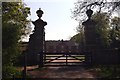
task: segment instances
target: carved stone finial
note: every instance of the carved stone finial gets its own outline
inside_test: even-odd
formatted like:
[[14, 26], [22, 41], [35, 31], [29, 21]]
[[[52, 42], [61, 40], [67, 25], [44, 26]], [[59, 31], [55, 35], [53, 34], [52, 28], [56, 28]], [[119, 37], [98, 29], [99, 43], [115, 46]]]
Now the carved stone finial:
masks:
[[39, 8], [39, 10], [36, 11], [38, 17], [40, 18], [44, 12], [41, 10], [41, 8]]
[[88, 19], [90, 19], [92, 14], [93, 14], [93, 11], [90, 9], [89, 8], [86, 12], [86, 13], [88, 17]]

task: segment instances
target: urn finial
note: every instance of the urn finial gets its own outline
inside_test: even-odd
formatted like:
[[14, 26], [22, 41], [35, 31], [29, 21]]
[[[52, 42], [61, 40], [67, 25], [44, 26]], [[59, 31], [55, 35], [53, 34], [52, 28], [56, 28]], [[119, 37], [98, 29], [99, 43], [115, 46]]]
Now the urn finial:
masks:
[[44, 13], [41, 9], [40, 7], [39, 10], [36, 11], [38, 17], [41, 18], [43, 13]]
[[88, 17], [88, 19], [90, 19], [92, 14], [93, 14], [93, 11], [90, 9], [89, 8], [86, 12], [86, 13]]

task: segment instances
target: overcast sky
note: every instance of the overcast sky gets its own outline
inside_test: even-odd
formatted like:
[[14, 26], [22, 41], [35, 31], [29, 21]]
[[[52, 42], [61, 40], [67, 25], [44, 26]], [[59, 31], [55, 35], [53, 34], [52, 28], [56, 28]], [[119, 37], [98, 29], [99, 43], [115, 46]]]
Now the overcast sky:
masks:
[[[69, 38], [76, 34], [76, 28], [78, 24], [78, 22], [77, 22], [73, 19], [70, 17], [72, 16], [71, 9], [75, 8], [74, 7], [74, 2], [77, 0], [38, 0], [40, 1], [34, 0], [24, 0], [24, 1], [27, 5], [27, 6], [31, 8], [31, 14], [29, 18], [33, 21], [34, 21], [39, 18], [37, 17], [36, 13], [36, 9], [37, 11], [40, 7], [44, 12], [42, 19], [47, 22], [47, 26], [45, 26], [45, 34], [46, 32], [45, 39], [48, 40], [62, 40], [60, 39], [66, 40], [71, 39]], [[31, 26], [34, 27], [34, 25]]]

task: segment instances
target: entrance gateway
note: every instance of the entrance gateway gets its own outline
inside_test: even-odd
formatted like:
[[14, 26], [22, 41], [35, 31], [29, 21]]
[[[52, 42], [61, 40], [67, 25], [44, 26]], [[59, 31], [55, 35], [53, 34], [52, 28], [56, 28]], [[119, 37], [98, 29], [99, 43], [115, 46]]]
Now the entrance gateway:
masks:
[[[83, 42], [84, 46], [82, 46], [83, 50], [84, 51], [79, 51], [77, 52], [71, 51], [72, 49], [76, 51], [76, 49], [72, 48], [67, 48], [70, 46], [63, 46], [64, 41], [61, 41], [59, 45], [55, 47], [57, 48], [52, 51], [56, 50], [55, 52], [51, 52], [46, 50], [47, 47], [46, 46], [45, 36], [44, 27], [45, 26], [47, 25], [47, 22], [46, 22], [41, 19], [43, 13], [44, 12], [40, 9], [36, 11], [37, 15], [40, 18], [35, 21], [31, 22], [35, 25], [35, 29], [33, 34], [31, 35], [30, 36], [29, 43], [26, 51], [27, 55], [25, 54], [27, 56], [27, 60], [25, 56], [25, 59], [24, 72], [26, 76], [26, 59], [27, 61], [27, 65], [39, 65], [39, 67], [48, 66], [73, 66], [77, 65], [78, 66], [85, 65], [89, 66], [94, 64], [96, 65], [100, 64], [105, 65], [112, 64], [110, 65], [116, 64], [120, 64], [119, 54], [118, 50], [105, 49], [101, 48], [104, 46], [100, 45], [101, 43], [100, 38], [101, 37], [97, 36], [95, 29], [96, 27], [96, 23], [95, 21], [91, 19], [91, 14], [92, 16], [93, 11], [89, 9], [89, 10], [86, 11], [86, 13], [88, 17], [88, 19], [84, 22], [82, 24], [84, 27], [84, 38]], [[80, 49], [82, 50], [79, 45], [78, 49]], [[51, 47], [50, 50], [52, 49]]]
[[[59, 66], [58, 64], [65, 65], [82, 65], [84, 64], [89, 66], [90, 65], [95, 65], [102, 64], [100, 65], [116, 64], [120, 63], [119, 58], [119, 54], [118, 50], [104, 49], [103, 50], [103, 45], [101, 45], [101, 41], [99, 36], [97, 35], [95, 29], [96, 31], [96, 22], [93, 20], [91, 18], [93, 11], [89, 9], [89, 10], [86, 11], [88, 18], [85, 22], [82, 23], [83, 27], [84, 34], [84, 40], [82, 42], [82, 46], [81, 48], [79, 44], [78, 50], [82, 50], [84, 51], [73, 52], [71, 51], [72, 49], [75, 50], [74, 48], [69, 48], [66, 46], [61, 46], [62, 48], [66, 50], [60, 50], [60, 48], [58, 45], [55, 50], [59, 50], [55, 52], [47, 52], [46, 49], [45, 45], [46, 45], [45, 37], [44, 26], [48, 25], [47, 24], [47, 22], [42, 20], [41, 18], [44, 12], [40, 9], [36, 11], [37, 15], [40, 18], [35, 21], [31, 22], [34, 24], [35, 28], [33, 32], [34, 33], [30, 35], [30, 37], [27, 52], [27, 65], [33, 65], [37, 64], [40, 66], [38, 67], [46, 66], [54, 64], [54, 65]], [[61, 45], [65, 42], [63, 41], [62, 40], [60, 45]]]
[[[47, 22], [42, 20], [41, 18], [44, 12], [40, 9], [36, 11], [38, 17], [40, 18], [35, 21], [32, 21], [33, 25], [34, 23], [35, 28], [33, 32], [34, 33], [30, 35], [30, 37], [27, 52], [27, 65], [30, 64], [38, 64], [39, 66], [39, 67], [52, 65], [59, 66], [60, 66], [59, 64], [67, 66], [65, 65], [84, 65], [84, 64], [89, 66], [90, 65], [95, 65], [102, 64], [100, 65], [116, 64], [120, 63], [119, 59], [119, 55], [117, 50], [106, 49], [105, 50], [101, 44], [100, 36], [96, 33], [96, 22], [93, 20], [91, 18], [93, 11], [90, 9], [86, 11], [88, 18], [85, 22], [82, 23], [83, 27], [83, 32], [84, 30], [83, 36], [84, 34], [83, 44], [82, 49], [83, 47], [83, 51], [73, 52], [71, 51], [72, 49], [75, 50], [74, 48], [69, 48], [65, 46], [61, 46], [62, 48], [66, 50], [60, 50], [60, 48], [58, 45], [55, 50], [59, 50], [58, 51], [52, 52], [47, 52], [46, 49], [45, 45], [46, 45], [45, 37], [45, 33], [44, 28], [47, 24]], [[80, 49], [82, 50], [79, 45], [78, 49]], [[62, 41], [62, 43], [60, 45], [64, 43], [64, 41]]]
[[[38, 63], [39, 67], [46, 66], [66, 66], [70, 65], [68, 66], [75, 65], [83, 65], [87, 63], [87, 64], [90, 63], [91, 59], [90, 61], [90, 54], [87, 53], [89, 52], [83, 52], [85, 53], [78, 51], [75, 50], [77, 49], [73, 48], [75, 47], [69, 48], [71, 46], [64, 44], [66, 43], [62, 40], [63, 41], [60, 41], [59, 45], [56, 46], [56, 49], [53, 50], [56, 52], [48, 52], [46, 49], [48, 48], [44, 45], [46, 45], [45, 37], [44, 26], [48, 25], [47, 24], [47, 22], [42, 20], [41, 18], [44, 12], [40, 9], [36, 11], [37, 15], [40, 18], [35, 21], [32, 21], [32, 23], [33, 23], [35, 27], [33, 32], [34, 33], [30, 35], [29, 44], [28, 42], [27, 57], [27, 64], [34, 64]], [[78, 45], [77, 48], [78, 50], [80, 49]], [[52, 49], [51, 47], [50, 49]], [[72, 51], [73, 49], [74, 51]], [[63, 49], [65, 50], [62, 50]]]

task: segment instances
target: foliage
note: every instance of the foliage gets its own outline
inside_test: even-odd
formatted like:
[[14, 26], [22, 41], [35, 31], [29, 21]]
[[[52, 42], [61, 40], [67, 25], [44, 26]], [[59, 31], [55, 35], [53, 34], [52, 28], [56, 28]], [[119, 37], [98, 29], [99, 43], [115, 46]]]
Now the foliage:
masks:
[[2, 20], [5, 22], [12, 21], [12, 22], [25, 25], [25, 24], [29, 21], [25, 18], [29, 16], [27, 15], [31, 12], [29, 12], [30, 8], [23, 6], [25, 5], [21, 2], [3, 2], [2, 5], [2, 10], [3, 16], [2, 14], [3, 18]]
[[25, 5], [21, 2], [3, 2], [2, 5], [2, 47], [3, 45], [2, 50], [2, 59], [3, 63], [2, 61], [3, 70], [2, 68], [3, 78], [8, 78], [13, 77], [11, 76], [20, 73], [13, 67], [15, 66], [13, 66], [16, 61], [17, 58], [20, 53], [19, 49], [19, 45], [18, 41], [20, 40], [22, 35], [27, 33], [25, 33], [26, 29], [26, 26], [29, 25], [29, 20], [26, 19], [28, 16], [30, 9], [30, 8], [23, 6]]
[[[99, 41], [100, 39], [102, 44], [104, 47], [110, 47], [111, 46], [115, 47], [119, 47], [120, 45], [119, 46], [120, 40], [120, 18], [118, 17], [113, 17], [111, 20], [110, 17], [107, 13], [95, 13], [92, 17], [93, 20], [97, 23], [96, 26], [96, 32], [100, 37]], [[84, 42], [84, 34], [82, 30], [82, 26], [79, 26], [78, 28], [79, 30], [78, 31], [79, 35], [81, 33], [83, 34], [78, 36], [78, 34], [77, 34], [71, 38], [73, 40], [79, 42], [83, 40]]]
[[12, 23], [21, 25], [21, 31], [20, 31], [22, 35], [26, 35], [30, 33], [30, 29], [32, 29], [28, 26], [30, 26], [30, 22], [29, 24], [30, 21], [26, 19], [28, 16], [29, 13], [30, 15], [30, 8], [29, 7], [25, 7], [25, 4], [21, 2], [3, 2], [2, 5], [2, 15], [3, 13], [2, 18], [3, 16], [2, 21], [4, 23]]
[[[114, 20], [111, 20], [112, 14], [114, 13], [118, 13], [119, 16], [118, 10], [119, 12], [120, 8], [120, 1], [114, 2], [110, 2], [107, 0], [94, 0], [92, 1], [88, 0], [84, 1], [78, 0], [73, 4], [75, 5], [72, 11], [72, 18], [73, 18], [79, 22], [79, 29], [82, 29], [82, 22], [86, 20], [87, 17], [85, 12], [89, 9], [95, 10], [94, 11], [94, 15], [93, 19], [95, 19], [95, 20], [98, 24], [96, 25], [98, 25], [97, 29], [96, 29], [98, 33], [101, 37], [102, 43], [108, 45], [110, 44], [110, 40], [112, 44], [113, 40], [115, 44], [115, 42], [118, 43], [115, 39], [116, 38], [111, 37], [113, 36], [112, 32], [113, 34], [113, 30], [115, 34], [116, 33], [117, 33], [116, 36], [118, 36], [119, 32], [119, 31], [114, 31], [113, 28], [112, 29], [111, 31], [110, 29], [111, 23], [108, 21], [112, 21]], [[116, 21], [115, 18], [113, 23], [112, 26], [113, 27], [113, 24], [115, 26], [114, 22]], [[117, 18], [118, 23], [120, 22]], [[110, 34], [111, 32], [111, 36]], [[80, 34], [80, 31], [79, 32]]]
[[20, 26], [21, 25], [18, 25], [10, 23], [5, 23], [7, 24], [3, 23], [3, 27], [2, 32], [3, 30], [2, 36], [3, 34], [2, 41], [3, 44], [2, 45], [3, 50], [2, 48], [3, 52], [2, 50], [3, 54], [2, 57], [3, 55], [2, 61], [3, 59], [3, 64], [2, 62], [3, 66], [5, 64], [11, 63], [14, 63], [15, 56], [17, 56], [19, 52], [18, 43], [19, 38], [20, 40], [20, 33], [19, 35], [20, 31], [19, 32], [20, 28], [19, 30]]
[[77, 1], [75, 4], [75, 6], [73, 10], [72, 11], [72, 15], [73, 13], [72, 17], [76, 20], [81, 21], [85, 20], [85, 14], [86, 10], [91, 9], [95, 10], [95, 12], [100, 12], [98, 13], [107, 12], [110, 16], [115, 12], [116, 12], [120, 10], [120, 4], [119, 6], [120, 2], [120, 1], [116, 2], [109, 2], [109, 0], [91, 0], [93, 1], [88, 0], [84, 1], [78, 0]]
[[13, 78], [13, 76], [17, 77], [21, 77], [21, 75], [22, 75], [20, 71], [16, 70], [16, 68], [14, 67], [9, 65], [8, 67], [8, 65], [4, 65], [3, 68], [3, 72], [5, 73], [2, 73], [4, 79], [5, 78]]
[[81, 42], [80, 41], [80, 33], [77, 34], [70, 38], [72, 39], [69, 40], [74, 41], [77, 43]]
[[[87, 16], [86, 17], [85, 12], [89, 9], [90, 9], [94, 10], [94, 14], [92, 18], [92, 19], [96, 21], [97, 25], [96, 27], [96, 31], [100, 37], [103, 45], [106, 46], [106, 45], [110, 45], [110, 47], [117, 48], [115, 47], [120, 48], [120, 20], [119, 15], [120, 5], [120, 1], [116, 2], [108, 2], [108, 0], [98, 0], [100, 1], [96, 0], [92, 1], [87, 0], [84, 2], [83, 2], [79, 0], [75, 3], [75, 6], [72, 12], [73, 15], [72, 16], [74, 19], [78, 21], [80, 25], [79, 24], [79, 29], [82, 29], [82, 27], [81, 23], [86, 20]], [[100, 70], [100, 77], [109, 78], [120, 78], [120, 65], [115, 65], [105, 66], [101, 65], [97, 68], [100, 68], [101, 72]], [[113, 17], [112, 14], [114, 13], [118, 13], [118, 17]], [[75, 35], [73, 38], [75, 39], [74, 37], [78, 38], [77, 37], [79, 35]], [[80, 39], [77, 39], [77, 41], [78, 40]], [[79, 32], [80, 34], [80, 31]]]
[[110, 45], [110, 41], [109, 36], [110, 28], [109, 23], [110, 23], [109, 19], [109, 15], [106, 13], [97, 13], [93, 15], [93, 19], [96, 23], [96, 32], [100, 37], [101, 42], [103, 46], [107, 46]]
[[77, 43], [82, 43], [84, 40], [84, 34], [83, 27], [84, 26], [80, 25], [75, 29], [77, 30], [77, 34], [70, 38], [72, 39], [69, 40], [74, 41]]
[[99, 73], [99, 76], [102, 78], [119, 78], [120, 76], [120, 65], [100, 65], [96, 67], [100, 69]]
[[[100, 39], [98, 40], [101, 40], [102, 45], [106, 46], [109, 45], [110, 45], [110, 41], [109, 36], [110, 28], [109, 23], [110, 23], [109, 21], [109, 17], [107, 13], [97, 13], [93, 15], [92, 18], [96, 23], [96, 32], [99, 37], [100, 35]], [[79, 31], [78, 29], [78, 34], [77, 34], [71, 38], [73, 40], [80, 43], [80, 42], [84, 43], [84, 33], [83, 26], [80, 26], [78, 27]]]
[[120, 18], [118, 17], [114, 17], [111, 21], [111, 25], [110, 36], [111, 42], [111, 46], [115, 48], [116, 47], [120, 47], [119, 43], [120, 45]]

